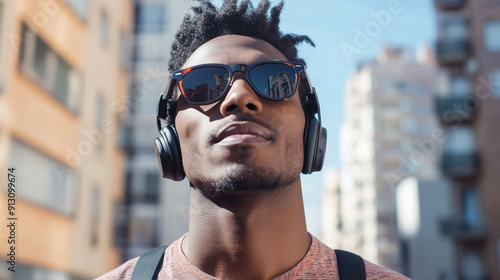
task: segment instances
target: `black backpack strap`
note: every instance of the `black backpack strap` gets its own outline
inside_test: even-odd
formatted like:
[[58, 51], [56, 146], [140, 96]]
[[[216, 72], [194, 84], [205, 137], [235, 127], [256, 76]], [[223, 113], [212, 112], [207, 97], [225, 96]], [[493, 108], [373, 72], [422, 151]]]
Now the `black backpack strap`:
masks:
[[159, 271], [161, 270], [164, 255], [165, 251], [168, 246], [161, 246], [163, 247], [158, 247], [146, 253], [140, 257], [135, 266], [130, 280], [152, 280], [157, 279]]
[[337, 261], [340, 280], [366, 280], [366, 273], [365, 269], [364, 260], [359, 256], [355, 254], [346, 251], [340, 250], [335, 250]]

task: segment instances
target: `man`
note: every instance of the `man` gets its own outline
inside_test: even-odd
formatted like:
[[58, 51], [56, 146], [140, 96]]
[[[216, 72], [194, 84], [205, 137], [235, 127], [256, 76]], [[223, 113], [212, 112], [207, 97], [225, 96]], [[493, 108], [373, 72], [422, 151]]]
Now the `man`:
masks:
[[[165, 177], [180, 181], [186, 175], [191, 183], [189, 232], [166, 249], [158, 279], [339, 279], [336, 253], [307, 232], [301, 190], [300, 174], [321, 170], [327, 132], [320, 126], [318, 104], [303, 65], [296, 56], [296, 44], [305, 41], [313, 44], [307, 36], [282, 35], [278, 28], [279, 16], [283, 3], [272, 9], [270, 19], [267, 15], [269, 1], [262, 1], [256, 9], [250, 8], [247, 0], [238, 6], [235, 0], [226, 0], [220, 10], [203, 0], [200, 7], [193, 8], [195, 15], [186, 17], [172, 47], [172, 58], [169, 64], [172, 78], [159, 103], [159, 119], [166, 119], [168, 125], [162, 129], [162, 136], [156, 140], [159, 162]], [[397, 273], [364, 261], [367, 279], [407, 279]], [[138, 258], [128, 262], [98, 279], [130, 279]]]

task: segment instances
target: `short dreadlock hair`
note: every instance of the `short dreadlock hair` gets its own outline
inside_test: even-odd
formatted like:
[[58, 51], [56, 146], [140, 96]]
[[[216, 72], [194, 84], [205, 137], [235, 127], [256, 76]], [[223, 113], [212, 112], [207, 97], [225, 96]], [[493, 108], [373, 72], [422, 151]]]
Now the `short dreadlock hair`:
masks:
[[247, 36], [256, 38], [268, 42], [285, 55], [289, 61], [300, 62], [304, 63], [303, 59], [297, 57], [297, 50], [296, 45], [305, 41], [311, 45], [315, 46], [311, 39], [307, 36], [303, 35], [287, 34], [283, 35], [279, 29], [280, 15], [283, 5], [283, 1], [271, 9], [270, 17], [267, 16], [270, 5], [269, 0], [262, 0], [255, 10], [249, 0], [243, 0], [238, 8], [237, 4], [238, 0], [225, 0], [220, 9], [218, 9], [208, 0], [198, 0], [202, 5], [193, 7], [194, 15], [187, 14], [184, 19], [175, 37], [175, 40], [172, 46], [170, 60], [168, 65], [170, 73], [179, 70], [193, 52], [205, 43], [217, 37], [230, 34]]

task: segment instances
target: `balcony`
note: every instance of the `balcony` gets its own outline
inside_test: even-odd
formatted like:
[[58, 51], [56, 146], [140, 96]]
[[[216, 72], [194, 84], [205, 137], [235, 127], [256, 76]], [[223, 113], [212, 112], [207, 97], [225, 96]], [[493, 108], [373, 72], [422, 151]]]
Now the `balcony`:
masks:
[[437, 59], [441, 65], [446, 65], [464, 63], [471, 53], [471, 49], [470, 45], [468, 41], [464, 39], [447, 39], [445, 40], [441, 40], [437, 42], [436, 49]]
[[482, 227], [478, 227], [470, 226], [459, 219], [451, 218], [441, 220], [440, 225], [441, 231], [443, 234], [451, 236], [457, 241], [467, 242], [468, 241], [472, 242], [485, 240], [486, 236], [486, 230]]
[[440, 119], [444, 123], [459, 123], [472, 121], [476, 115], [479, 108], [479, 101], [471, 96], [465, 96], [463, 97], [438, 97], [435, 101], [435, 107], [436, 113]]
[[442, 157], [441, 166], [442, 170], [445, 175], [449, 177], [460, 178], [468, 178], [476, 176], [479, 170], [480, 164], [478, 153], [474, 152], [460, 154], [445, 152]]
[[465, 1], [466, 0], [435, 0], [435, 6], [440, 10], [444, 10], [442, 11], [449, 10], [459, 9], [463, 7], [464, 7]]

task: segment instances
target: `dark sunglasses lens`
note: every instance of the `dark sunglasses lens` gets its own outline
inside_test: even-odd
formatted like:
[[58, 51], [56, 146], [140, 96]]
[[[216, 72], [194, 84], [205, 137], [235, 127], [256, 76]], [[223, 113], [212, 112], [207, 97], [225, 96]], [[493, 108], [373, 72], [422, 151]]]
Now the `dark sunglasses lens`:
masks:
[[289, 66], [285, 64], [271, 63], [269, 64], [264, 64], [258, 65], [252, 68], [249, 73], [249, 78], [256, 90], [258, 90], [261, 95], [272, 100], [279, 100], [291, 97], [294, 93], [296, 82], [294, 70]]
[[224, 92], [228, 84], [229, 72], [225, 68], [219, 67], [204, 67], [195, 69], [189, 72], [184, 76], [182, 86], [184, 90], [185, 96], [189, 101], [196, 103], [203, 103], [213, 101], [220, 97]]

